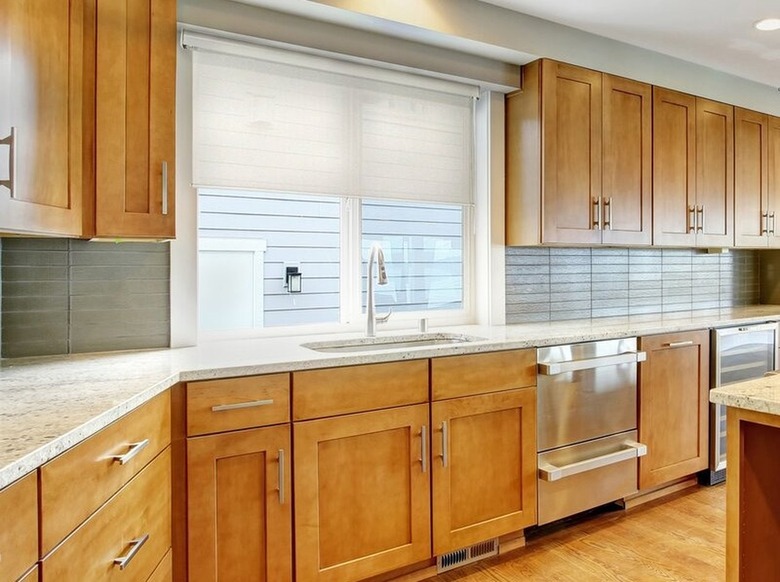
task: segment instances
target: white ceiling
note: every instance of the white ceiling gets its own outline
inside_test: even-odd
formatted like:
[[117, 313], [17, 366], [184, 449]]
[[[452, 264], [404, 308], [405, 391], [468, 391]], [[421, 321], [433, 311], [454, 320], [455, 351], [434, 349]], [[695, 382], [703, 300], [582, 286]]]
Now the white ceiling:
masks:
[[761, 32], [752, 27], [756, 21], [771, 17], [780, 18], [780, 1], [776, 0], [480, 0], [488, 3], [666, 54], [776, 87], [780, 87], [780, 31]]

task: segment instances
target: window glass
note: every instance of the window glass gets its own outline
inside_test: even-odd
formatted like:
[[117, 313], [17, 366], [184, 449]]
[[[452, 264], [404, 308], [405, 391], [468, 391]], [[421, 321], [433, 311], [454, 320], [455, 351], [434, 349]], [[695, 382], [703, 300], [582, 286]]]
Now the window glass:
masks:
[[[396, 311], [413, 311], [455, 309], [463, 309], [463, 207], [458, 205], [426, 204], [362, 200], [362, 236], [361, 247], [364, 266], [368, 258], [372, 244], [377, 241], [383, 249], [388, 280], [387, 285], [375, 286], [376, 305], [380, 308], [389, 307]], [[366, 272], [362, 274], [362, 305], [365, 312], [366, 298]]]
[[[247, 292], [247, 273], [224, 279], [229, 273], [227, 265], [236, 262], [224, 254], [221, 261], [215, 257], [213, 251], [200, 250], [199, 277], [201, 281], [217, 280], [225, 290], [225, 301], [244, 301], [241, 307], [226, 307], [225, 326], [236, 318], [235, 312], [250, 313], [251, 308], [247, 301], [258, 301], [257, 295], [262, 296], [263, 314], [260, 324], [256, 321], [254, 327], [269, 327], [338, 322], [340, 318], [339, 278], [340, 274], [340, 199], [335, 197], [292, 195], [209, 189], [199, 191], [199, 239], [242, 240], [250, 239], [264, 241], [263, 274], [251, 297]], [[286, 284], [286, 267], [297, 268], [301, 275], [301, 293], [290, 293]], [[216, 323], [212, 314], [210, 325], [212, 329], [226, 328]], [[201, 303], [206, 288], [201, 282]], [[246, 328], [246, 316], [241, 326], [235, 329]], [[228, 290], [239, 286], [243, 291]]]

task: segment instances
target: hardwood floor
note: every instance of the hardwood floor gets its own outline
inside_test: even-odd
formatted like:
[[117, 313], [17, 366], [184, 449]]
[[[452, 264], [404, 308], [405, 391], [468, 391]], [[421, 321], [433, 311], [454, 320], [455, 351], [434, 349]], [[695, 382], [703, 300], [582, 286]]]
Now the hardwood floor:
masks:
[[529, 539], [526, 548], [428, 579], [437, 582], [505, 582], [528, 581], [561, 582], [652, 582], [656, 581], [721, 582], [725, 579], [725, 483], [714, 487], [695, 487], [627, 511], [614, 511], [596, 516], [563, 529]]

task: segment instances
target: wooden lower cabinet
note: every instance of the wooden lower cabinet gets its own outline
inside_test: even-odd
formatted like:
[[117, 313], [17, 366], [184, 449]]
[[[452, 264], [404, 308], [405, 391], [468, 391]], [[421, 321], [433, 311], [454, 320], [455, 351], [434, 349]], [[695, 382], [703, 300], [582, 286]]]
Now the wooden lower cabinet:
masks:
[[536, 389], [532, 387], [436, 402], [432, 403], [433, 553], [437, 555], [528, 527], [536, 522]]
[[33, 472], [0, 491], [0, 515], [3, 519], [3, 524], [0, 528], [0, 580], [16, 580], [36, 563], [38, 555], [38, 482], [37, 473]]
[[647, 360], [639, 364], [639, 441], [647, 445], [648, 453], [639, 459], [639, 490], [655, 487], [692, 474], [707, 467], [708, 455], [709, 331], [699, 331], [643, 337], [639, 339], [639, 349], [647, 353]]
[[320, 581], [347, 582], [359, 580], [428, 559], [431, 555], [428, 405], [423, 404], [294, 423], [294, 435], [296, 582]]
[[283, 582], [292, 580], [291, 494], [290, 449], [290, 430], [288, 424], [191, 438], [187, 441], [188, 487], [188, 582], [235, 582], [248, 580], [263, 582]]
[[[147, 580], [171, 546], [171, 459], [170, 448], [166, 448], [137, 475], [42, 561], [41, 581], [46, 582], [92, 582], [122, 580]], [[40, 519], [45, 523], [47, 517], [44, 511]], [[116, 563], [121, 558], [123, 563]]]

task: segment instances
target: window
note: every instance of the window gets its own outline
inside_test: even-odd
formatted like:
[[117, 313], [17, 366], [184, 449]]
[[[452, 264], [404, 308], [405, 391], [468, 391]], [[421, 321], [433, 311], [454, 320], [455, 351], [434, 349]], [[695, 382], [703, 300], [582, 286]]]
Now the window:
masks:
[[[471, 269], [473, 237], [474, 89], [456, 84], [308, 56], [292, 65], [284, 51], [220, 42], [220, 50], [197, 50], [193, 56], [193, 180], [198, 196], [198, 218], [200, 302], [209, 305], [209, 315], [200, 317], [201, 331], [362, 324], [365, 316], [366, 259], [374, 241], [383, 246], [389, 284], [375, 287], [378, 311], [394, 310], [393, 323], [435, 313], [446, 314], [449, 323], [467, 323], [473, 319]], [[220, 258], [210, 246], [218, 240], [222, 246], [252, 241], [263, 248], [261, 260], [225, 250]], [[210, 280], [239, 290], [225, 295], [224, 315], [217, 315], [219, 302]], [[289, 272], [301, 273], [301, 292], [292, 292], [286, 280]], [[250, 264], [262, 274], [245, 271]]]

